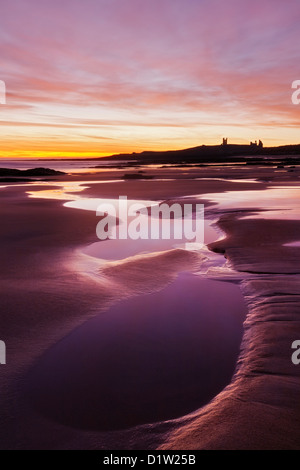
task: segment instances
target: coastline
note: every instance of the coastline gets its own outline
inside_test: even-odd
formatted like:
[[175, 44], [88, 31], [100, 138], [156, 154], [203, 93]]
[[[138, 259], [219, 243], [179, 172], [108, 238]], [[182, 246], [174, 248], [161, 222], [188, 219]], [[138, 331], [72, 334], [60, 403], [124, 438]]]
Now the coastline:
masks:
[[[257, 405], [251, 408], [252, 398], [264, 392], [261, 384], [267, 376], [266, 385], [271, 390], [267, 395], [274, 396], [275, 385], [290, 393], [297, 391], [298, 382], [292, 379], [293, 386], [289, 390], [290, 379], [281, 379], [272, 386], [273, 373], [249, 372], [247, 364], [256, 360], [255, 353], [249, 354], [247, 343], [250, 333], [262, 322], [262, 318], [251, 321], [254, 307], [249, 303], [250, 312], [245, 323], [246, 331], [239, 363], [237, 389], [244, 393], [240, 399], [235, 397], [235, 381], [231, 384], [200, 411], [178, 419], [105, 435], [101, 433], [85, 433], [41, 419], [23, 399], [21, 389], [24, 373], [48, 348], [96, 313], [109, 306], [115, 297], [114, 286], [107, 283], [101, 288], [83, 273], [73, 271], [74, 249], [95, 242], [95, 213], [63, 207], [62, 200], [28, 198], [23, 191], [40, 189], [30, 186], [2, 188], [1, 195], [9, 204], [1, 206], [2, 220], [6, 221], [2, 228], [2, 236], [6, 243], [2, 248], [3, 255], [2, 284], [6, 291], [4, 296], [7, 315], [2, 321], [3, 331], [10, 339], [8, 343], [8, 356], [16, 365], [6, 368], [7, 380], [2, 385], [2, 407], [3, 411], [2, 446], [11, 448], [12, 441], [19, 448], [29, 448], [37, 446], [45, 448], [108, 448], [112, 445], [122, 449], [135, 448], [229, 448], [258, 446], [261, 438], [260, 432], [253, 438], [240, 438], [240, 443], [235, 442], [238, 434], [262, 425], [259, 420], [249, 427], [249, 414], [259, 415]], [[235, 269], [243, 274], [246, 266], [256, 270], [268, 262], [276, 276], [279, 265], [275, 263], [279, 245], [289, 241], [290, 226], [294, 226], [295, 238], [299, 225], [288, 220], [285, 239], [281, 237], [282, 224], [277, 221], [272, 228], [277, 244], [268, 248], [262, 263], [256, 260], [266, 251], [257, 249], [257, 240], [244, 237], [243, 228], [249, 221], [237, 220], [232, 212], [220, 218], [220, 228], [227, 233], [227, 237], [215, 243], [209, 247], [219, 253], [225, 253]], [[194, 180], [186, 189], [186, 179], [175, 186], [169, 183], [151, 181], [130, 183], [133, 187], [123, 182], [103, 186], [94, 184], [80, 192], [80, 196], [90, 196], [101, 193], [101, 197], [110, 197], [126, 187], [131, 191], [130, 196], [134, 198], [143, 194], [143, 198], [152, 198], [174, 200], [179, 197], [199, 195], [217, 191], [248, 190], [254, 187], [262, 189], [268, 186], [266, 182], [258, 183], [211, 180]], [[268, 299], [273, 299], [273, 289], [281, 289], [281, 297], [287, 310], [284, 321], [296, 320], [296, 313], [290, 316], [290, 302], [296, 300], [297, 286], [292, 287], [290, 279], [293, 269], [295, 247], [283, 247], [284, 265], [278, 271], [288, 270], [288, 263], [292, 266], [287, 278], [283, 277], [280, 284], [274, 284], [274, 279], [266, 279], [272, 286], [266, 290], [266, 280], [244, 279], [241, 285], [246, 298], [255, 291], [266, 297], [267, 306], [262, 304], [262, 310], [268, 310]], [[273, 339], [264, 351], [260, 343], [267, 333], [256, 329], [258, 350], [262, 349], [262, 355], [279, 355], [282, 367], [286, 366], [280, 358], [283, 349], [273, 352], [274, 338], [280, 337], [280, 331], [275, 330]], [[282, 445], [291, 448], [296, 445], [294, 439], [289, 439], [286, 421], [297, 409], [294, 399], [290, 403], [292, 410], [282, 414], [284, 439]], [[288, 406], [283, 401], [277, 405], [267, 403], [264, 419], [269, 424], [274, 417], [279, 427], [278, 413]], [[254, 221], [256, 234], [265, 225], [264, 235], [269, 244], [270, 222]], [[277, 447], [282, 436], [278, 431], [273, 442], [265, 444]], [[24, 438], [22, 429], [30, 425], [33, 434]], [[216, 206], [209, 204], [207, 212], [217, 217]], [[244, 173], [240, 169], [237, 173], [231, 171], [231, 178], [241, 177]], [[207, 178], [207, 171], [198, 171], [196, 178]], [[13, 288], [7, 289], [8, 281], [19, 279]], [[238, 428], [234, 428], [237, 410], [240, 415]], [[21, 421], [19, 429], [15, 431], [15, 420]], [[42, 441], [39, 434], [41, 428], [46, 432]], [[78, 175], [73, 180], [82, 181], [86, 178]], [[230, 169], [226, 169], [223, 176], [230, 177]], [[11, 321], [12, 315], [16, 315], [17, 325]], [[56, 438], [49, 438], [55, 428]], [[34, 280], [34, 289], [30, 286], [30, 279]], [[267, 414], [271, 406], [274, 414]], [[207, 430], [211, 425], [214, 435]], [[293, 373], [298, 369], [291, 364]], [[256, 378], [250, 381], [247, 375]], [[99, 177], [90, 175], [91, 180]], [[10, 396], [17, 397], [11, 402]], [[270, 320], [266, 312], [266, 322]], [[257, 176], [257, 170], [251, 176]]]

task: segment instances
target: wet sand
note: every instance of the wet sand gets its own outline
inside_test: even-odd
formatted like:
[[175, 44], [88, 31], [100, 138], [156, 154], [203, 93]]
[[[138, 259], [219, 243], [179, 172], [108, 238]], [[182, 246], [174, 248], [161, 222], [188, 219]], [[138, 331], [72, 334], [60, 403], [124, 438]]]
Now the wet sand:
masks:
[[[245, 324], [245, 333], [238, 372], [233, 383], [204, 408], [188, 417], [122, 431], [104, 432], [93, 425], [91, 430], [80, 430], [89, 426], [80, 422], [72, 427], [67, 414], [62, 418], [60, 412], [61, 408], [33, 387], [31, 391], [40, 396], [42, 403], [35, 409], [28, 394], [28, 384], [37, 380], [33, 371], [57, 348], [69, 343], [69, 334], [88, 320], [108, 308], [112, 303], [147, 291], [146, 277], [137, 285], [122, 273], [113, 275], [108, 270], [101, 284], [74, 267], [77, 250], [97, 241], [95, 232], [96, 218], [94, 213], [64, 207], [61, 201], [28, 198], [25, 192], [33, 189], [31, 185], [1, 188], [1, 222], [1, 339], [7, 343], [7, 366], [1, 368], [1, 448], [42, 448], [154, 449], [160, 446], [177, 449], [216, 448], [298, 448], [299, 431], [297, 395], [299, 391], [299, 370], [290, 362], [292, 340], [300, 338], [297, 315], [299, 308], [299, 295], [297, 273], [298, 247], [282, 247], [282, 245], [299, 239], [299, 227], [296, 223], [288, 225], [259, 221], [250, 237], [244, 221], [236, 219], [233, 214], [226, 215], [219, 224], [227, 234], [225, 241], [215, 243], [211, 248], [227, 257], [239, 271], [269, 273], [266, 278], [244, 280], [242, 286], [250, 311]], [[171, 198], [222, 191], [249, 190], [254, 184], [262, 189], [267, 186], [268, 182], [252, 183], [212, 180], [193, 180], [187, 185], [186, 178], [180, 182], [138, 181], [113, 184], [95, 185], [83, 192], [90, 197], [119, 197], [118, 191], [131, 197], [156, 199]], [[167, 259], [160, 269], [161, 275], [149, 280], [148, 291], [156, 292], [173, 282], [179, 272], [196, 269], [198, 265], [190, 254], [185, 254], [173, 264]], [[237, 170], [224, 169], [224, 178], [245, 177], [280, 178], [269, 169], [254, 169], [252, 174], [249, 169]], [[219, 392], [229, 379], [234, 369], [234, 360], [224, 382], [220, 379], [211, 396]], [[68, 176], [68, 180], [98, 179], [100, 175]], [[195, 402], [183, 404], [182, 414], [193, 411], [197, 398], [194, 394]], [[259, 229], [264, 232], [265, 241], [261, 247], [255, 235]], [[193, 172], [193, 178], [208, 177], [208, 170]], [[161, 414], [161, 419], [179, 417], [175, 415]], [[166, 177], [166, 170], [160, 170], [156, 175]], [[71, 356], [72, 347], [65, 356], [66, 360]], [[290, 175], [290, 180], [297, 181], [297, 175]], [[282, 172], [282, 180], [287, 181], [287, 174]], [[207, 204], [208, 211], [213, 211], [214, 206]], [[167, 170], [173, 179], [176, 172]], [[110, 178], [116, 178], [115, 172], [110, 172]], [[222, 169], [218, 169], [218, 177], [222, 176]], [[78, 380], [78, 370], [73, 379]], [[247, 300], [251, 291], [251, 302]]]
[[232, 383], [207, 406], [201, 410], [191, 419], [181, 423], [161, 448], [168, 449], [299, 449], [300, 435], [300, 368], [291, 362], [292, 342], [300, 337], [300, 248], [283, 246], [283, 244], [299, 239], [300, 220], [290, 220], [238, 219], [242, 214], [231, 214], [220, 217], [219, 225], [226, 234], [226, 238], [210, 245], [211, 250], [224, 254], [234, 268], [242, 274], [248, 273], [242, 282], [241, 286], [249, 311], [244, 326], [244, 336], [237, 370]]

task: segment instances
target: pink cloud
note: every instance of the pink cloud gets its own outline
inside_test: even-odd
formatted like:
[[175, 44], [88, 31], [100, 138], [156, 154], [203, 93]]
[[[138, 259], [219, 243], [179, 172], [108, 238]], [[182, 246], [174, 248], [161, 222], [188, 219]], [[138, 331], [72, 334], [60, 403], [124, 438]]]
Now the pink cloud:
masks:
[[[290, 104], [291, 82], [299, 77], [300, 8], [298, 0], [290, 0], [288, 5], [280, 0], [243, 0], [208, 0], [154, 0], [150, 2], [107, 0], [54, 0], [50, 1], [26, 0], [11, 0], [1, 5], [2, 26], [0, 34], [0, 54], [3, 66], [0, 78], [6, 81], [8, 104], [4, 111], [3, 121], [22, 123], [26, 112], [28, 120], [44, 126], [46, 121], [51, 126], [72, 125], [69, 117], [62, 117], [63, 122], [55, 122], [55, 114], [59, 115], [62, 106], [73, 108], [75, 114], [81, 107], [84, 121], [89, 107], [95, 108], [88, 120], [92, 126], [97, 120], [121, 127], [127, 123], [138, 126], [139, 122], [153, 126], [153, 115], [157, 115], [157, 122], [167, 126], [184, 126], [211, 122], [221, 116], [221, 121], [236, 127], [241, 118], [246, 127], [253, 124], [277, 127], [282, 120], [282, 126], [293, 127], [297, 121], [298, 109]], [[119, 112], [123, 119], [110, 116]], [[99, 118], [94, 114], [97, 106], [99, 110]], [[53, 118], [47, 121], [47, 114]]]

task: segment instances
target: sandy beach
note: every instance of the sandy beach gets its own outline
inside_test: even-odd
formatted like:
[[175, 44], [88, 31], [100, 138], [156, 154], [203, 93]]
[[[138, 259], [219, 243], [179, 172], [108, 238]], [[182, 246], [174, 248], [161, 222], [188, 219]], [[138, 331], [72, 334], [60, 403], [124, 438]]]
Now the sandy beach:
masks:
[[[1, 338], [7, 344], [7, 364], [1, 368], [1, 449], [239, 449], [298, 448], [300, 433], [298, 396], [300, 384], [300, 369], [291, 362], [291, 343], [300, 338], [299, 318], [299, 246], [283, 246], [299, 240], [300, 220], [268, 216], [262, 219], [264, 194], [272, 187], [298, 187], [299, 168], [292, 173], [268, 167], [232, 165], [197, 168], [144, 168], [145, 173], [156, 177], [150, 180], [122, 181], [123, 169], [76, 173], [24, 184], [4, 183], [0, 189], [1, 239]], [[207, 223], [207, 247], [191, 251], [169, 246], [152, 251], [128, 253], [122, 245], [116, 245], [114, 258], [105, 253], [105, 243], [97, 240], [95, 211], [63, 206], [68, 201], [94, 198], [109, 199], [120, 195], [139, 200], [183, 202], [183, 198], [204, 203]], [[231, 206], [211, 199], [211, 195], [230, 195]], [[247, 204], [234, 199], [234, 192], [247, 194]], [[261, 192], [261, 204], [251, 200], [251, 191]], [[87, 188], [79, 191], [78, 183]], [[76, 188], [67, 193], [72, 183]]]
[[99, 450], [74, 455], [74, 465], [91, 466], [123, 465], [131, 468], [149, 465], [203, 465], [202, 450], [300, 450], [300, 144], [299, 133], [300, 89], [300, 0], [205, 0], [85, 0], [14, 0], [1, 2], [0, 149], [0, 450]]

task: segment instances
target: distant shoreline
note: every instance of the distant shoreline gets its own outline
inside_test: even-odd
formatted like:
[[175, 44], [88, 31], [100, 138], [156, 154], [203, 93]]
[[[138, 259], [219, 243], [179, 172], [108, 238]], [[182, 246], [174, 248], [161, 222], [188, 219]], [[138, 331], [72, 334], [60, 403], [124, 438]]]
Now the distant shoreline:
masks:
[[[248, 145], [233, 144], [219, 145], [203, 145], [184, 149], [160, 151], [152, 151], [148, 150], [140, 152], [114, 154], [101, 157], [87, 157], [53, 158], [49, 157], [41, 158], [27, 157], [15, 159], [14, 157], [10, 159], [14, 161], [19, 160], [52, 161], [106, 161], [117, 160], [134, 161], [146, 163], [172, 163], [177, 164], [182, 162], [199, 163], [219, 163], [223, 161], [242, 161], [247, 157], [255, 157], [262, 160], [270, 155], [281, 159], [283, 157], [300, 158], [300, 144], [293, 144], [271, 147], [264, 147], [253, 143]], [[0, 157], [0, 160], [8, 160], [11, 158]]]
[[203, 145], [185, 149], [161, 151], [149, 151], [115, 154], [102, 157], [56, 158], [32, 158], [33, 160], [40, 161], [46, 160], [51, 161], [95, 161], [128, 160], [147, 163], [179, 163], [183, 162], [206, 163], [210, 163], [226, 161], [242, 161], [247, 157], [254, 157], [263, 159], [268, 156], [281, 157], [290, 157], [295, 158], [300, 157], [300, 144], [295, 144], [272, 147], [263, 147], [253, 144], [246, 145], [232, 144], [224, 145]]
[[232, 158], [233, 160], [242, 159], [246, 157], [260, 157], [262, 158], [266, 156], [300, 156], [300, 144], [296, 145], [290, 145], [274, 147], [264, 147], [254, 144], [246, 145], [225, 144], [221, 145], [210, 146], [204, 145], [186, 149], [159, 152], [153, 151], [145, 151], [140, 153], [120, 154], [100, 158], [96, 160], [109, 160], [113, 159], [117, 160], [124, 159], [130, 160], [132, 159], [145, 162], [172, 162], [176, 163], [181, 162], [221, 162], [225, 159]]

